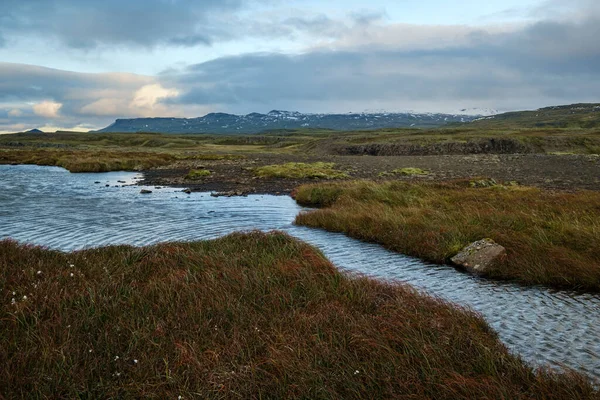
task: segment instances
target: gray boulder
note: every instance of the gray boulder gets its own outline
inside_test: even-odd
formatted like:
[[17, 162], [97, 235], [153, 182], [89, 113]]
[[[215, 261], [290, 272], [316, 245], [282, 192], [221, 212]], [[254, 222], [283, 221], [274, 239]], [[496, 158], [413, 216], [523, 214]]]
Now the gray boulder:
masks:
[[473, 273], [482, 274], [488, 271], [490, 267], [504, 261], [506, 257], [506, 249], [502, 246], [498, 244], [491, 239], [482, 239], [469, 245], [462, 250], [450, 260], [455, 264], [464, 268]]

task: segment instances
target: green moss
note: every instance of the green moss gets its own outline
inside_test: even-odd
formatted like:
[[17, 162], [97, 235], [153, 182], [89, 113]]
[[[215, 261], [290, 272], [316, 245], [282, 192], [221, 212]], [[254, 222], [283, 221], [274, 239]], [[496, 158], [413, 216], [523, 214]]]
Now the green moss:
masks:
[[290, 162], [290, 163], [266, 166], [255, 169], [255, 174], [260, 177], [291, 178], [301, 179], [302, 178], [327, 179], [332, 179], [347, 178], [348, 174], [338, 170], [334, 169], [335, 164], [333, 163], [318, 162], [314, 163], [300, 163]]
[[195, 180], [201, 179], [205, 177], [207, 177], [211, 175], [211, 171], [204, 169], [200, 169], [196, 170], [192, 169], [193, 170], [190, 170], [186, 177], [186, 179]]

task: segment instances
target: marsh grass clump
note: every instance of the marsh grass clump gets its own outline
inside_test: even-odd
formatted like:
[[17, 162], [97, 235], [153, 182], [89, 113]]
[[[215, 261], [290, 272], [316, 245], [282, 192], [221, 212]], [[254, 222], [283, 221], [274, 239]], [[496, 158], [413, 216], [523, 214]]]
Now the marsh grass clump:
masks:
[[467, 245], [483, 238], [490, 238], [505, 247], [508, 253], [507, 262], [488, 271], [488, 276], [503, 279], [514, 280], [527, 284], [541, 284], [557, 287], [595, 291], [600, 291], [600, 193], [584, 191], [573, 193], [559, 193], [482, 179], [475, 181], [460, 181], [449, 183], [427, 183], [389, 182], [385, 183], [357, 182], [305, 185], [295, 192], [296, 201], [305, 205], [326, 207], [312, 212], [300, 214], [295, 223], [344, 233], [356, 238], [379, 243], [393, 250], [437, 263], [445, 263]]
[[412, 167], [408, 167], [406, 168], [396, 169], [391, 172], [394, 174], [407, 176], [424, 175], [428, 175], [429, 173], [428, 171], [418, 168]]
[[595, 398], [598, 394], [580, 374], [536, 371], [508, 352], [479, 315], [425, 295], [406, 286], [342, 274], [315, 249], [282, 233], [235, 234], [210, 242], [170, 243], [140, 248], [119, 245], [67, 254], [0, 240], [0, 364], [0, 398], [248, 398], [424, 398], [447, 399], [495, 398], [518, 399], [574, 399]]
[[211, 171], [210, 171], [206, 169], [193, 169], [188, 172], [188, 173], [185, 178], [185, 179], [192, 180], [198, 180], [207, 177], [211, 175]]
[[259, 177], [279, 178], [302, 179], [340, 179], [349, 177], [346, 173], [335, 169], [335, 163], [319, 162], [312, 163], [290, 162], [289, 163], [259, 167], [255, 169], [255, 175]]
[[389, 172], [383, 172], [379, 174], [380, 177], [393, 176], [397, 175], [404, 176], [425, 176], [430, 174], [429, 171], [414, 167], [407, 167], [405, 168], [395, 169]]

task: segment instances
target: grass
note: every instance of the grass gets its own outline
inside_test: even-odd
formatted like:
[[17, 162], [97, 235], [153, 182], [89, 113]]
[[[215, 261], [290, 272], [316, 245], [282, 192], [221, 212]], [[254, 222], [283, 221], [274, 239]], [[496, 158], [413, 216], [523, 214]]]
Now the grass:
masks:
[[598, 394], [581, 375], [531, 369], [507, 351], [481, 317], [476, 314], [422, 294], [406, 286], [341, 274], [317, 250], [282, 233], [234, 234], [211, 242], [171, 243], [141, 248], [122, 246], [63, 253], [0, 240], [0, 364], [0, 398], [12, 398], [300, 398], [323, 399], [354, 398], [470, 399], [474, 398], [539, 399], [597, 398]]
[[410, 176], [422, 176], [429, 175], [429, 172], [425, 170], [419, 168], [413, 167], [407, 167], [405, 168], [395, 169], [390, 172], [383, 172], [379, 174], [380, 177], [391, 176], [395, 175]]
[[350, 182], [335, 184], [319, 184], [302, 186], [294, 193], [298, 202], [305, 205], [326, 207], [312, 212], [300, 214], [295, 223], [344, 233], [356, 238], [381, 244], [393, 250], [437, 263], [445, 263], [466, 245], [483, 238], [491, 238], [506, 248], [508, 253], [507, 262], [488, 271], [488, 277], [512, 280], [531, 285], [540, 284], [556, 287], [596, 291], [600, 291], [600, 192], [554, 193], [534, 188], [496, 184], [488, 187], [469, 187], [469, 180], [451, 183], [423, 183], [390, 182], [380, 184], [365, 182]]
[[191, 180], [196, 180], [201, 179], [205, 177], [207, 177], [211, 175], [211, 171], [204, 169], [191, 169], [185, 178]]
[[255, 173], [257, 177], [281, 178], [300, 179], [304, 178], [325, 179], [335, 179], [348, 178], [347, 174], [334, 168], [336, 164], [332, 163], [322, 162], [311, 163], [291, 162], [283, 164], [263, 166], [255, 169]]
[[163, 153], [135, 152], [110, 150], [102, 151], [72, 150], [49, 150], [29, 149], [27, 150], [0, 150], [0, 163], [31, 164], [47, 166], [56, 166], [64, 168], [73, 173], [82, 172], [137, 171], [170, 164], [176, 159], [171, 155]]
[[419, 168], [412, 167], [408, 167], [406, 168], [396, 169], [392, 171], [392, 173], [400, 175], [410, 176], [419, 175], [427, 175], [430, 173], [429, 172]]
[[244, 155], [226, 154], [196, 154], [192, 155], [185, 155], [185, 159], [195, 160], [212, 161], [235, 160], [245, 159], [246, 157]]

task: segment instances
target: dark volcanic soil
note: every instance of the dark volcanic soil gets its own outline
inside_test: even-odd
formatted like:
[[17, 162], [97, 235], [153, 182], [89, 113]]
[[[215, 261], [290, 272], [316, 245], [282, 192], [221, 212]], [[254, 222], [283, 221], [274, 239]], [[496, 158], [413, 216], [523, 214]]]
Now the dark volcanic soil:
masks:
[[[354, 179], [373, 179], [377, 180], [404, 179], [447, 180], [464, 178], [485, 177], [505, 181], [516, 181], [522, 184], [557, 190], [575, 190], [579, 189], [600, 190], [600, 155], [556, 155], [534, 154], [498, 155], [487, 154], [471, 155], [396, 156], [306, 156], [279, 154], [254, 154], [245, 159], [212, 161], [182, 161], [171, 166], [145, 171], [145, 179], [139, 184], [181, 187], [197, 191], [289, 194], [293, 189], [301, 184], [319, 181], [312, 179], [276, 179], [258, 178], [254, 176], [252, 169], [259, 166], [292, 162], [307, 162], [326, 161], [336, 163], [336, 168], [345, 171]], [[406, 167], [415, 167], [430, 171], [429, 175], [422, 177], [407, 177], [395, 176], [382, 178], [379, 174]], [[205, 168], [212, 172], [211, 176], [195, 181], [185, 179], [189, 169]]]

